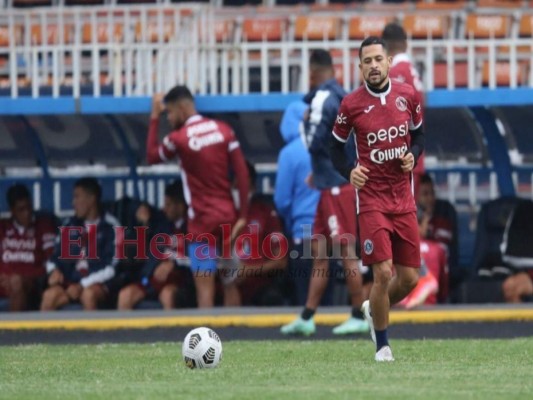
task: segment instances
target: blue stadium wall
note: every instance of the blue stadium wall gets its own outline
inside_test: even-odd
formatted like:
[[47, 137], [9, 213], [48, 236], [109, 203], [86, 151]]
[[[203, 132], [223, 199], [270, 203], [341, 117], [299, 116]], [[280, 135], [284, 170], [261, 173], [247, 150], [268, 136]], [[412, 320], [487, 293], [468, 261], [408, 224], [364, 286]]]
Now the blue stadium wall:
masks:
[[[71, 190], [77, 172], [57, 176], [49, 172], [64, 169], [69, 165], [107, 164], [113, 170], [123, 172], [96, 171], [104, 189], [104, 199], [117, 198], [117, 181], [123, 181], [123, 187], [130, 186], [130, 195], [137, 196], [156, 180], [168, 181], [175, 176], [164, 172], [139, 174], [137, 166], [144, 164], [144, 148], [151, 100], [147, 98], [116, 98], [103, 96], [99, 98], [90, 97], [72, 98], [0, 98], [0, 133], [4, 137], [0, 137], [0, 212], [8, 211], [4, 194], [7, 187], [16, 182], [22, 182], [31, 187], [38, 183], [40, 195], [39, 208], [54, 211], [71, 209]], [[429, 169], [438, 180], [445, 181], [448, 172], [460, 172], [466, 181], [470, 172], [474, 169], [479, 183], [487, 182], [492, 171], [496, 172], [500, 195], [515, 195], [515, 188], [511, 176], [512, 171], [523, 173], [527, 181], [533, 168], [518, 168], [511, 165], [508, 148], [498, 128], [498, 114], [521, 108], [521, 120], [533, 115], [533, 89], [464, 90], [459, 89], [453, 91], [437, 90], [427, 94], [427, 119], [441, 126], [438, 147], [431, 150], [445, 155], [473, 138], [462, 134], [462, 128], [479, 129], [484, 141], [482, 151], [476, 151], [476, 144], [471, 142], [473, 163], [466, 162], [464, 166], [450, 168], [438, 165]], [[234, 127], [247, 157], [255, 164], [273, 165], [283, 144], [278, 128], [281, 113], [290, 102], [300, 98], [302, 94], [251, 94], [236, 96], [198, 96], [196, 100], [200, 112], [226, 121]], [[259, 171], [260, 181], [259, 191], [270, 191], [274, 185], [275, 167]], [[2, 169], [17, 167], [32, 166], [37, 172], [32, 176], [2, 176]], [[469, 263], [473, 238], [469, 236], [463, 243], [466, 250], [462, 252], [462, 263]], [[525, 148], [533, 154], [532, 128], [523, 140]], [[429, 131], [428, 146], [434, 145]], [[465, 230], [469, 222], [467, 218], [462, 222]], [[76, 147], [76, 138], [85, 143]], [[161, 136], [169, 128], [162, 125]], [[533, 126], [527, 120], [524, 125]]]

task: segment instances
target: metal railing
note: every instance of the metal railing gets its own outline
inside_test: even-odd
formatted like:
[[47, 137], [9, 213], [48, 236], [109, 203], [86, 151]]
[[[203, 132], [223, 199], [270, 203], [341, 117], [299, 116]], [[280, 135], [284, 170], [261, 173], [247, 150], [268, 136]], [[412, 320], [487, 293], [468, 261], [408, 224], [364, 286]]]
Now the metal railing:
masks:
[[[98, 98], [104, 89], [114, 96], [146, 96], [169, 88], [178, 82], [186, 84], [201, 94], [237, 94], [253, 92], [305, 92], [308, 88], [308, 59], [310, 50], [321, 47], [334, 50], [334, 61], [339, 72], [338, 76], [348, 91], [360, 84], [357, 55], [360, 42], [351, 40], [317, 41], [246, 42], [242, 41], [216, 42], [214, 8], [189, 4], [185, 6], [151, 6], [68, 8], [51, 10], [42, 8], [29, 11], [9, 10], [0, 14], [0, 26], [7, 30], [7, 46], [0, 47], [0, 76], [8, 77], [2, 84], [10, 96], [28, 95], [39, 97], [46, 93], [55, 97], [66, 94], [76, 98], [85, 92]], [[533, 38], [493, 39], [470, 39], [411, 40], [409, 50], [421, 71], [426, 90], [431, 91], [437, 86], [453, 90], [466, 78], [466, 87], [472, 89], [484, 86], [496, 88], [502, 76], [509, 75], [505, 85], [512, 88], [523, 86], [533, 87]], [[460, 64], [466, 67], [466, 77], [457, 75], [463, 72], [455, 67]]]

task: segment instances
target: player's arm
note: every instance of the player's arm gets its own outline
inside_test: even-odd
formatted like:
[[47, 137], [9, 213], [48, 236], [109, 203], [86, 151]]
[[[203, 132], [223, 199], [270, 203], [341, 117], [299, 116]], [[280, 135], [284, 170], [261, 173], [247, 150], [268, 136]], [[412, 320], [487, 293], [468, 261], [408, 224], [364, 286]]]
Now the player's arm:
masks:
[[411, 138], [411, 146], [407, 153], [408, 154], [412, 154], [414, 158], [414, 163], [413, 168], [415, 167], [421, 154], [423, 153], [425, 146], [425, 140], [423, 124], [423, 119], [422, 106], [420, 96], [417, 92], [413, 90], [413, 95], [409, 102], [409, 104], [411, 115], [411, 120], [409, 125], [409, 129]]
[[245, 226], [248, 209], [249, 185], [249, 178], [248, 169], [238, 141], [237, 141], [232, 132], [232, 138], [229, 142], [228, 149], [231, 166], [235, 174], [237, 187], [239, 195], [239, 217], [234, 227], [234, 231], [232, 233], [232, 238]]
[[290, 215], [291, 206], [293, 201], [292, 196], [292, 192], [294, 185], [295, 174], [292, 165], [292, 160], [289, 153], [285, 152], [283, 148], [278, 159], [278, 165], [275, 184], [274, 195], [274, 202], [277, 210], [285, 222], [288, 228], [291, 224]]
[[159, 142], [159, 121], [160, 115], [164, 110], [161, 94], [155, 94], [152, 99], [152, 107], [150, 119], [149, 128], [146, 145], [147, 161], [150, 164], [155, 164], [168, 161], [175, 157], [177, 153], [175, 145], [172, 141], [170, 135], [166, 136], [161, 144]]
[[336, 170], [348, 181], [350, 180], [350, 174], [352, 169], [354, 168], [353, 165], [349, 165], [346, 155], [344, 150], [346, 141], [343, 141], [334, 134], [333, 134], [330, 141], [330, 153], [331, 159]]

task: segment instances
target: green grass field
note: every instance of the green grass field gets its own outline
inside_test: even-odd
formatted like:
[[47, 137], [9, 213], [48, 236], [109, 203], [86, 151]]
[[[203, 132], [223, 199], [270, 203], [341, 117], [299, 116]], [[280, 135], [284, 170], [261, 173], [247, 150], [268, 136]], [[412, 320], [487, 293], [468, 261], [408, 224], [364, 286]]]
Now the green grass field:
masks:
[[136, 399], [366, 399], [392, 398], [397, 399], [528, 399], [533, 394], [533, 338], [506, 340], [453, 340], [393, 341], [392, 345], [397, 361], [391, 364], [378, 364], [373, 361], [373, 345], [366, 341], [229, 341], [224, 343], [224, 356], [219, 368], [212, 370], [188, 370], [181, 359], [181, 343], [81, 345], [47, 345], [0, 347], [0, 399], [73, 399], [77, 398]]

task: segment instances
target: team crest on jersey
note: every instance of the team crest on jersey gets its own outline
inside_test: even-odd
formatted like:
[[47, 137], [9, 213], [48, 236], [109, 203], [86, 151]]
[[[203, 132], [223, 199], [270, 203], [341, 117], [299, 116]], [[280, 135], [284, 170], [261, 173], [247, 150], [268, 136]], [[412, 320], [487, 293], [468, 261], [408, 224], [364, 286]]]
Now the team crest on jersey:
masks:
[[405, 98], [400, 96], [396, 98], [396, 102], [395, 103], [398, 110], [402, 112], [407, 110], [407, 102]]
[[366, 239], [368, 240], [365, 240], [363, 248], [365, 253], [365, 254], [369, 255], [372, 254], [373, 250], [373, 243], [370, 239]]

